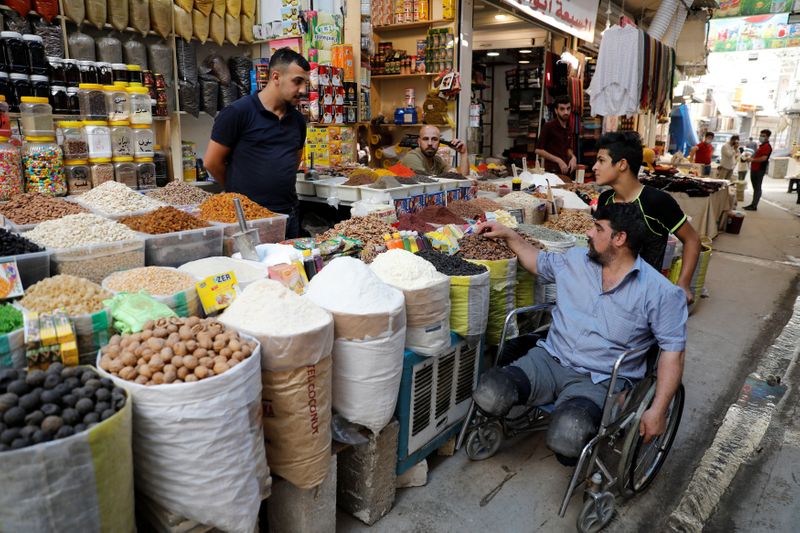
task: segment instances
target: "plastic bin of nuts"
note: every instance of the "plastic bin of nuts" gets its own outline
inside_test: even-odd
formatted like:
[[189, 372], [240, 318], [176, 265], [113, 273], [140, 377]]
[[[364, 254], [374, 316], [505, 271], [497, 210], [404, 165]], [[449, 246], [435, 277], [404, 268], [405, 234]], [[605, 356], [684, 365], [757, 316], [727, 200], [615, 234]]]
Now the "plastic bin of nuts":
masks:
[[[261, 244], [272, 243], [277, 243], [285, 240], [286, 226], [289, 215], [281, 214], [275, 214], [275, 216], [267, 218], [252, 220], [247, 220], [248, 229], [257, 229], [259, 240]], [[230, 256], [237, 251], [232, 236], [240, 231], [238, 223], [219, 223], [213, 222], [214, 226], [220, 226], [224, 228], [223, 249], [223, 255]]]
[[154, 266], [177, 267], [188, 262], [209, 257], [222, 255], [223, 249], [223, 234], [224, 228], [220, 226], [209, 227], [155, 235], [143, 234], [145, 241], [145, 262], [147, 266]]
[[95, 244], [79, 247], [63, 249], [53, 249], [51, 257], [51, 269], [53, 274], [69, 274], [82, 277], [99, 284], [110, 274], [117, 271], [145, 266], [145, 239], [133, 239], [131, 240]]
[[44, 251], [11, 256], [0, 257], [0, 263], [16, 261], [18, 271], [20, 274], [23, 286], [26, 289], [37, 282], [50, 276], [50, 259], [51, 253], [48, 249]]

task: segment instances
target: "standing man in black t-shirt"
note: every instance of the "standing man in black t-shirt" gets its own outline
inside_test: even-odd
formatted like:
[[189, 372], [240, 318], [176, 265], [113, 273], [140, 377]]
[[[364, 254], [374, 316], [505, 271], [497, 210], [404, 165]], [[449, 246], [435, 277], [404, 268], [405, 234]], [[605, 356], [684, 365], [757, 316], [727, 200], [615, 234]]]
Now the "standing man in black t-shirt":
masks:
[[306, 138], [306, 123], [304, 117], [295, 107], [305, 92], [311, 66], [301, 55], [287, 48], [282, 48], [271, 55], [268, 85], [258, 93], [241, 98], [221, 111], [214, 121], [209, 144], [204, 159], [205, 166], [217, 182], [224, 185], [226, 191], [241, 193], [270, 210], [289, 215], [285, 238], [296, 238], [299, 234], [299, 204], [296, 192], [296, 174], [302, 158], [302, 152]]
[[673, 197], [667, 193], [649, 186], [643, 185], [638, 181], [638, 173], [643, 160], [642, 141], [637, 132], [617, 132], [604, 135], [599, 139], [597, 160], [593, 168], [598, 185], [610, 185], [612, 189], [601, 194], [598, 200], [598, 206], [614, 203], [632, 203], [638, 206], [643, 216], [647, 230], [645, 243], [640, 252], [642, 258], [657, 270], [661, 271], [669, 233], [674, 234], [683, 243], [682, 266], [677, 285], [683, 289], [690, 304], [693, 300], [691, 282], [701, 249], [700, 239]]

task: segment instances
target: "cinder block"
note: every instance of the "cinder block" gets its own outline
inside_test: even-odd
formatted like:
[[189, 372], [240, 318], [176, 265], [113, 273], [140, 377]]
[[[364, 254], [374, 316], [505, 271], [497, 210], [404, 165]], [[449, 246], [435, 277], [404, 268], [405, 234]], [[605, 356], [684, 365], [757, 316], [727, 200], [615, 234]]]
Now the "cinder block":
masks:
[[420, 487], [426, 485], [427, 481], [428, 467], [427, 460], [424, 459], [397, 477], [396, 484], [396, 488], [405, 488]]
[[454, 435], [443, 445], [437, 450], [437, 456], [452, 456], [456, 453], [455, 446], [457, 438], [457, 435]]
[[329, 473], [321, 485], [311, 489], [300, 489], [283, 478], [274, 478], [272, 485], [272, 493], [267, 502], [267, 514], [270, 533], [335, 533], [336, 519], [337, 455], [332, 455]]
[[396, 470], [399, 423], [393, 419], [379, 434], [370, 436], [369, 443], [351, 447], [339, 453], [339, 463], [337, 491], [338, 505], [357, 518], [368, 525], [372, 525], [385, 515], [392, 509], [395, 498]]

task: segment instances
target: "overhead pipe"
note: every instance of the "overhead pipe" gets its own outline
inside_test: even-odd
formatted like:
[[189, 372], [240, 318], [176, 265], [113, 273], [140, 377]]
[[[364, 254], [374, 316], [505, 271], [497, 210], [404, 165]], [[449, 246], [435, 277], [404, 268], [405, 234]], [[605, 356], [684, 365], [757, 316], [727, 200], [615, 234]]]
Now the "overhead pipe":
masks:
[[675, 16], [678, 6], [679, 0], [664, 0], [660, 5], [655, 16], [648, 29], [648, 34], [656, 39], [661, 40], [666, 34]]
[[688, 8], [682, 0], [679, 0], [677, 8], [674, 17], [669, 29], [666, 39], [661, 42], [674, 49], [677, 45], [677, 42], [681, 34], [682, 29], [688, 16]]

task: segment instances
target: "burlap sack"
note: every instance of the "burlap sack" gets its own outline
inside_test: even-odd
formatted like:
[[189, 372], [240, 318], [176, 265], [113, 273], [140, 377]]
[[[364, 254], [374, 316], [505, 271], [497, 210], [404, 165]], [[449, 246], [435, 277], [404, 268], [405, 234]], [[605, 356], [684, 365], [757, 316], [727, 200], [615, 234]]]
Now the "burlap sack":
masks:
[[236, 45], [238, 44], [240, 40], [241, 24], [239, 18], [235, 17], [228, 13], [225, 16], [225, 34], [226, 38], [231, 44]]
[[310, 489], [322, 483], [328, 471], [331, 451], [331, 430], [332, 358], [327, 356], [315, 364], [283, 372], [262, 371], [263, 424], [266, 446], [267, 461], [273, 471], [301, 489]]
[[173, 5], [175, 30], [176, 34], [188, 42], [191, 41], [193, 33], [192, 24], [192, 16], [177, 5]]
[[192, 16], [193, 34], [201, 43], [205, 43], [208, 39], [210, 27], [210, 17], [195, 9], [192, 12]]
[[225, 40], [225, 25], [224, 16], [220, 16], [213, 12], [210, 17], [209, 30], [209, 35], [212, 41], [214, 41], [217, 45], [222, 46]]

